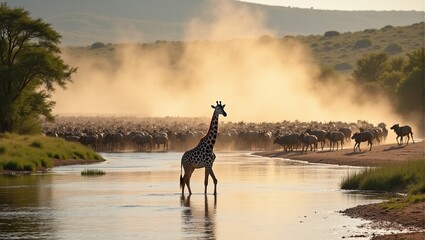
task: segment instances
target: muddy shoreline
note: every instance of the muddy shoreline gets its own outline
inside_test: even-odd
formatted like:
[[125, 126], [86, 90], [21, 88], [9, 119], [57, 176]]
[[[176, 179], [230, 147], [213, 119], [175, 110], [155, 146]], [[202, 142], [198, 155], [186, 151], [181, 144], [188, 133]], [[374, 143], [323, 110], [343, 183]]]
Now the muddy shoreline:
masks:
[[[425, 141], [412, 144], [400, 146], [396, 144], [389, 144], [373, 146], [372, 151], [367, 151], [365, 145], [362, 152], [353, 152], [352, 148], [335, 151], [330, 151], [326, 149], [322, 151], [302, 153], [300, 152], [268, 151], [254, 153], [254, 155], [276, 158], [281, 158], [305, 161], [313, 163], [359, 166], [368, 166], [372, 167], [381, 166], [386, 164], [420, 158], [425, 156]], [[413, 204], [404, 209], [385, 209], [379, 204], [360, 205], [340, 212], [351, 217], [364, 219], [372, 221], [378, 227], [412, 231], [410, 233], [393, 234], [378, 236], [369, 236], [373, 239], [381, 240], [404, 239], [410, 239], [414, 240], [425, 239], [425, 202]]]
[[[55, 159], [53, 161], [53, 167], [57, 167], [71, 165], [86, 165], [98, 163], [102, 162], [105, 160], [87, 159], [89, 160], [83, 159], [69, 159], [65, 160]], [[34, 172], [30, 171], [24, 171], [4, 170], [0, 170], [0, 175], [9, 175], [13, 176], [18, 175], [27, 175], [34, 174], [47, 173], [51, 170], [47, 168], [41, 168]]]

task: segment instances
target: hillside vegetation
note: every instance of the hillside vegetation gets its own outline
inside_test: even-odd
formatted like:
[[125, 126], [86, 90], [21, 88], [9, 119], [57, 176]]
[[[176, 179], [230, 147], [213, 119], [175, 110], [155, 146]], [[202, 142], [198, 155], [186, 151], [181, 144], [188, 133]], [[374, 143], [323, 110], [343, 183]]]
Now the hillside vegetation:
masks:
[[390, 25], [385, 26], [379, 29], [367, 29], [362, 31], [339, 33], [335, 31], [330, 31], [326, 32], [322, 35], [300, 36], [296, 38], [306, 43], [311, 49], [321, 66], [330, 66], [339, 71], [349, 71], [353, 69], [357, 60], [367, 54], [372, 52], [385, 53], [391, 56], [404, 55], [424, 46], [424, 34], [425, 24], [422, 22], [413, 25], [398, 27], [394, 27]]
[[[340, 32], [332, 30], [325, 32], [321, 35], [297, 36], [288, 36], [278, 39], [283, 43], [294, 39], [303, 43], [310, 49], [318, 64], [324, 67], [329, 67], [341, 72], [347, 73], [351, 73], [355, 66], [357, 60], [370, 53], [385, 53], [391, 56], [402, 56], [424, 46], [424, 35], [425, 23], [421, 22], [407, 26], [395, 27], [388, 25], [378, 29], [367, 29], [362, 31], [352, 32]], [[76, 47], [65, 47], [63, 52], [73, 57], [87, 57], [91, 56], [106, 60], [112, 63], [119, 60], [115, 58], [114, 53], [126, 44], [112, 44], [99, 41], [94, 43], [90, 46]], [[187, 43], [171, 41], [157, 41], [154, 43], [145, 43], [139, 45], [143, 50], [150, 51], [165, 51], [173, 60], [173, 62], [178, 62], [182, 54]], [[258, 40], [266, 40], [270, 38], [269, 36], [262, 36]]]

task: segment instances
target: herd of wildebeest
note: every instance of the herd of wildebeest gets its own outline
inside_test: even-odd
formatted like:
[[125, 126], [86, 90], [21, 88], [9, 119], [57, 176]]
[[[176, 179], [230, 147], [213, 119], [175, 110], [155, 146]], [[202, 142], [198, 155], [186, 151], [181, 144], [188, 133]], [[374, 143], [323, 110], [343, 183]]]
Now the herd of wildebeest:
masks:
[[[68, 141], [79, 142], [101, 152], [112, 152], [135, 151], [145, 152], [156, 151], [184, 151], [194, 147], [209, 129], [209, 121], [205, 118], [180, 118], [176, 117], [154, 118], [120, 117], [57, 117], [55, 123], [43, 122], [42, 127], [43, 133], [48, 136], [63, 138]], [[359, 121], [350, 123], [342, 122], [315, 122], [285, 121], [273, 123], [220, 122], [215, 149], [223, 151], [229, 151], [233, 150], [242, 151], [267, 150], [300, 151], [305, 152], [309, 151], [324, 150], [332, 151], [342, 149], [349, 144], [354, 144], [353, 151], [361, 151], [360, 144], [366, 141], [370, 151], [374, 144], [380, 144], [386, 141], [389, 131], [385, 123], [380, 123], [375, 126], [365, 121]], [[406, 145], [412, 139], [413, 143], [413, 135], [411, 127], [395, 124], [389, 129], [394, 131], [397, 136], [396, 140], [399, 145], [403, 144], [403, 137], [407, 136]]]

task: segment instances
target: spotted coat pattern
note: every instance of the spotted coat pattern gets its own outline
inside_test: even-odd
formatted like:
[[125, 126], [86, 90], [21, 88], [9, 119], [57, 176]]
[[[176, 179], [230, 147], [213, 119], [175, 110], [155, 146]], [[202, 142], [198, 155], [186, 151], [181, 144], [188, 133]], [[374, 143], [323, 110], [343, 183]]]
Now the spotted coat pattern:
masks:
[[207, 135], [202, 138], [197, 146], [194, 148], [185, 152], [182, 158], [182, 164], [185, 165], [191, 164], [195, 168], [201, 168], [205, 167], [207, 168], [211, 168], [216, 157], [213, 152], [213, 148], [215, 144], [217, 135], [218, 125], [218, 115], [214, 115]]

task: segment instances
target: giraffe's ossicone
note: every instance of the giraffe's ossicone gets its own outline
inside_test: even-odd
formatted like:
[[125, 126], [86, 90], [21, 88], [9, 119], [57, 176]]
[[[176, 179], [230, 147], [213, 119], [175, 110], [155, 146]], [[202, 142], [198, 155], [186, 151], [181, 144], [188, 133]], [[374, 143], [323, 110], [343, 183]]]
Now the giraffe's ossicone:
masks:
[[[222, 106], [221, 101], [217, 101], [216, 106], [210, 105], [214, 110], [209, 129], [206, 135], [202, 138], [200, 140], [197, 146], [194, 148], [185, 152], [182, 157], [181, 161], [181, 165], [180, 186], [182, 190], [182, 195], [184, 195], [184, 189], [186, 184], [190, 195], [192, 194], [190, 186], [190, 179], [193, 172], [196, 168], [205, 168], [205, 178], [204, 183], [205, 189], [204, 193], [207, 193], [208, 178], [210, 174], [214, 182], [214, 195], [218, 194], [217, 193], [216, 188], [217, 184], [217, 180], [212, 169], [214, 161], [216, 157], [213, 151], [214, 145], [215, 145], [218, 131], [218, 123], [219, 115], [222, 114], [225, 118], [227, 114], [224, 110], [225, 104]], [[182, 176], [182, 170], [184, 167], [184, 176]]]

